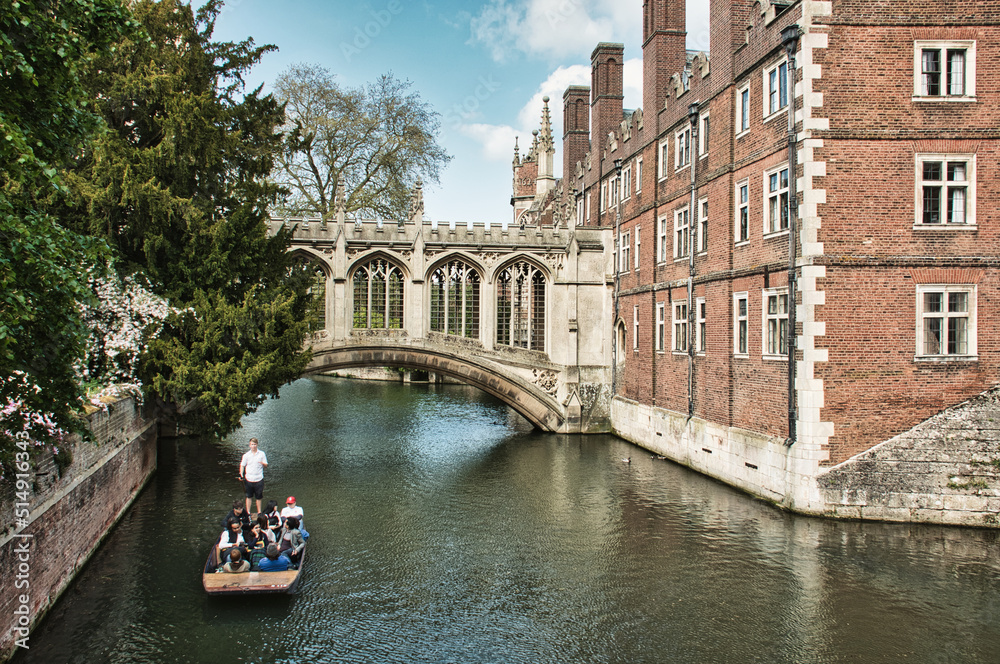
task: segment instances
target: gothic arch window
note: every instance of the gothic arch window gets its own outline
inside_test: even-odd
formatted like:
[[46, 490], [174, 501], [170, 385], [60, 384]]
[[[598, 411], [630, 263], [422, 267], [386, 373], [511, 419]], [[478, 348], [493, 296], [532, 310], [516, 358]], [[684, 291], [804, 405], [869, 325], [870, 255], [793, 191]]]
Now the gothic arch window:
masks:
[[315, 317], [310, 319], [310, 331], [315, 332], [325, 329], [326, 323], [326, 286], [327, 280], [326, 273], [318, 266], [314, 266], [311, 283], [309, 290], [312, 300], [312, 312]]
[[480, 307], [480, 275], [474, 268], [461, 260], [453, 260], [440, 266], [432, 272], [430, 283], [430, 329], [437, 332], [477, 339], [479, 338]]
[[512, 264], [501, 270], [497, 277], [497, 344], [535, 350], [544, 351], [545, 335], [546, 280], [544, 274], [532, 264], [525, 261], [521, 261]]
[[309, 326], [309, 332], [315, 332], [325, 329], [326, 321], [326, 295], [327, 275], [319, 260], [305, 253], [298, 253], [294, 258], [295, 262], [306, 269], [310, 276], [310, 285], [307, 291], [311, 299]]
[[374, 258], [356, 268], [352, 281], [353, 289], [353, 329], [403, 329], [403, 305], [404, 279], [401, 269], [383, 258]]

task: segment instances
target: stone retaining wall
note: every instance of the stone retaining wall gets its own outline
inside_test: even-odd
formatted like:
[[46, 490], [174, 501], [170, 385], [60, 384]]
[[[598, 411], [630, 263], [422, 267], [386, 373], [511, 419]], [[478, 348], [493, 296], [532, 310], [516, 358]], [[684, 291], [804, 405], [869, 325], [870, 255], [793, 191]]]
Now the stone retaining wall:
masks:
[[1000, 390], [991, 390], [973, 399], [943, 411], [910, 430], [899, 435], [830, 469], [817, 479], [827, 505], [827, 514], [838, 517], [975, 526], [1000, 527]]
[[6, 489], [0, 503], [0, 522], [3, 528], [0, 538], [0, 614], [0, 660], [6, 660], [26, 635], [21, 629], [32, 629], [65, 589], [131, 503], [156, 468], [156, 421], [145, 418], [133, 400], [127, 399], [110, 405], [108, 411], [95, 413], [89, 419], [96, 443], [76, 442], [73, 446], [73, 462], [60, 475], [50, 456], [40, 459], [33, 470], [35, 489], [29, 499], [29, 513], [26, 524], [15, 523], [14, 496]]

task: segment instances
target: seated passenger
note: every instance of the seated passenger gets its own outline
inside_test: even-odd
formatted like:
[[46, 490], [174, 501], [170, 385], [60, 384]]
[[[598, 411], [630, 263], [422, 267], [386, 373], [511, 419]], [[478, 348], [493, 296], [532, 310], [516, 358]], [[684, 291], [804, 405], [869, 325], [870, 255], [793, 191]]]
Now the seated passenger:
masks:
[[277, 541], [282, 525], [281, 516], [277, 507], [278, 502], [270, 499], [265, 509], [264, 514], [267, 518], [268, 528], [274, 536], [272, 541]]
[[298, 527], [299, 523], [297, 518], [293, 516], [285, 519], [285, 526], [282, 532], [278, 547], [279, 553], [283, 556], [287, 556], [291, 563], [297, 563], [305, 543], [301, 533]]
[[259, 571], [285, 571], [289, 569], [290, 561], [286, 556], [279, 555], [277, 545], [272, 543], [267, 546], [266, 551], [266, 556], [260, 562], [258, 566]]
[[234, 546], [229, 552], [229, 561], [223, 565], [223, 571], [229, 573], [239, 573], [248, 572], [250, 569], [250, 564], [247, 560], [243, 559], [240, 549]]
[[230, 553], [232, 549], [246, 546], [242, 534], [242, 529], [240, 521], [231, 518], [226, 525], [226, 529], [221, 535], [218, 544], [218, 556], [220, 563], [228, 562]]
[[251, 525], [251, 520], [249, 515], [245, 510], [242, 502], [237, 500], [233, 502], [232, 509], [226, 516], [223, 521], [223, 527], [225, 528], [230, 520], [234, 518], [239, 521], [243, 530], [244, 538], [248, 535]]
[[265, 555], [265, 549], [267, 545], [276, 542], [272, 533], [267, 527], [267, 518], [261, 513], [251, 528], [250, 539], [246, 541], [247, 548], [249, 552], [247, 557], [252, 567], [256, 566]]
[[249, 549], [264, 548], [269, 544], [277, 542], [277, 536], [268, 526], [268, 519], [265, 515], [259, 514], [255, 523], [251, 526], [250, 539], [246, 542]]
[[287, 506], [281, 510], [281, 518], [283, 522], [289, 517], [295, 517], [298, 521], [299, 525], [298, 527], [304, 540], [308, 538], [309, 534], [304, 527], [303, 522], [303, 511], [301, 507], [297, 506], [295, 496], [289, 496], [286, 501]]

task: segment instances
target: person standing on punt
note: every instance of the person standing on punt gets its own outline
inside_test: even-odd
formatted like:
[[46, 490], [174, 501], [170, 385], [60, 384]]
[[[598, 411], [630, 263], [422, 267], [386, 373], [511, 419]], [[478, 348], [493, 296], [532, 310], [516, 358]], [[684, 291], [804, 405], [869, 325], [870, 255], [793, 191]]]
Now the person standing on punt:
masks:
[[268, 465], [265, 453], [258, 449], [258, 438], [250, 438], [249, 443], [249, 450], [242, 457], [239, 469], [239, 475], [244, 484], [246, 500], [246, 510], [249, 514], [252, 497], [256, 500], [257, 513], [260, 513], [264, 487], [263, 472]]

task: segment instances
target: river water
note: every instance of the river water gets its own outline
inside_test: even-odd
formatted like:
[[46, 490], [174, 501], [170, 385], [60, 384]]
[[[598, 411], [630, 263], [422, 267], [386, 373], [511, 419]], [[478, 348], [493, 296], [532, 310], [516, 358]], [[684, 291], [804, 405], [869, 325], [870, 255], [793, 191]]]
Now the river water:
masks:
[[[159, 472], [36, 632], [15, 662], [222, 663], [372, 662], [541, 663], [941, 662], [1000, 663], [1000, 543], [994, 531], [830, 521], [792, 516], [610, 436], [566, 436], [540, 433], [495, 399], [465, 386], [425, 386], [315, 378], [291, 383], [224, 442], [183, 439], [160, 442]], [[312, 536], [299, 592], [292, 597], [206, 598], [200, 584], [201, 567], [230, 503], [241, 495], [235, 469], [251, 436], [258, 436], [269, 460], [265, 498], [297, 497]]]

